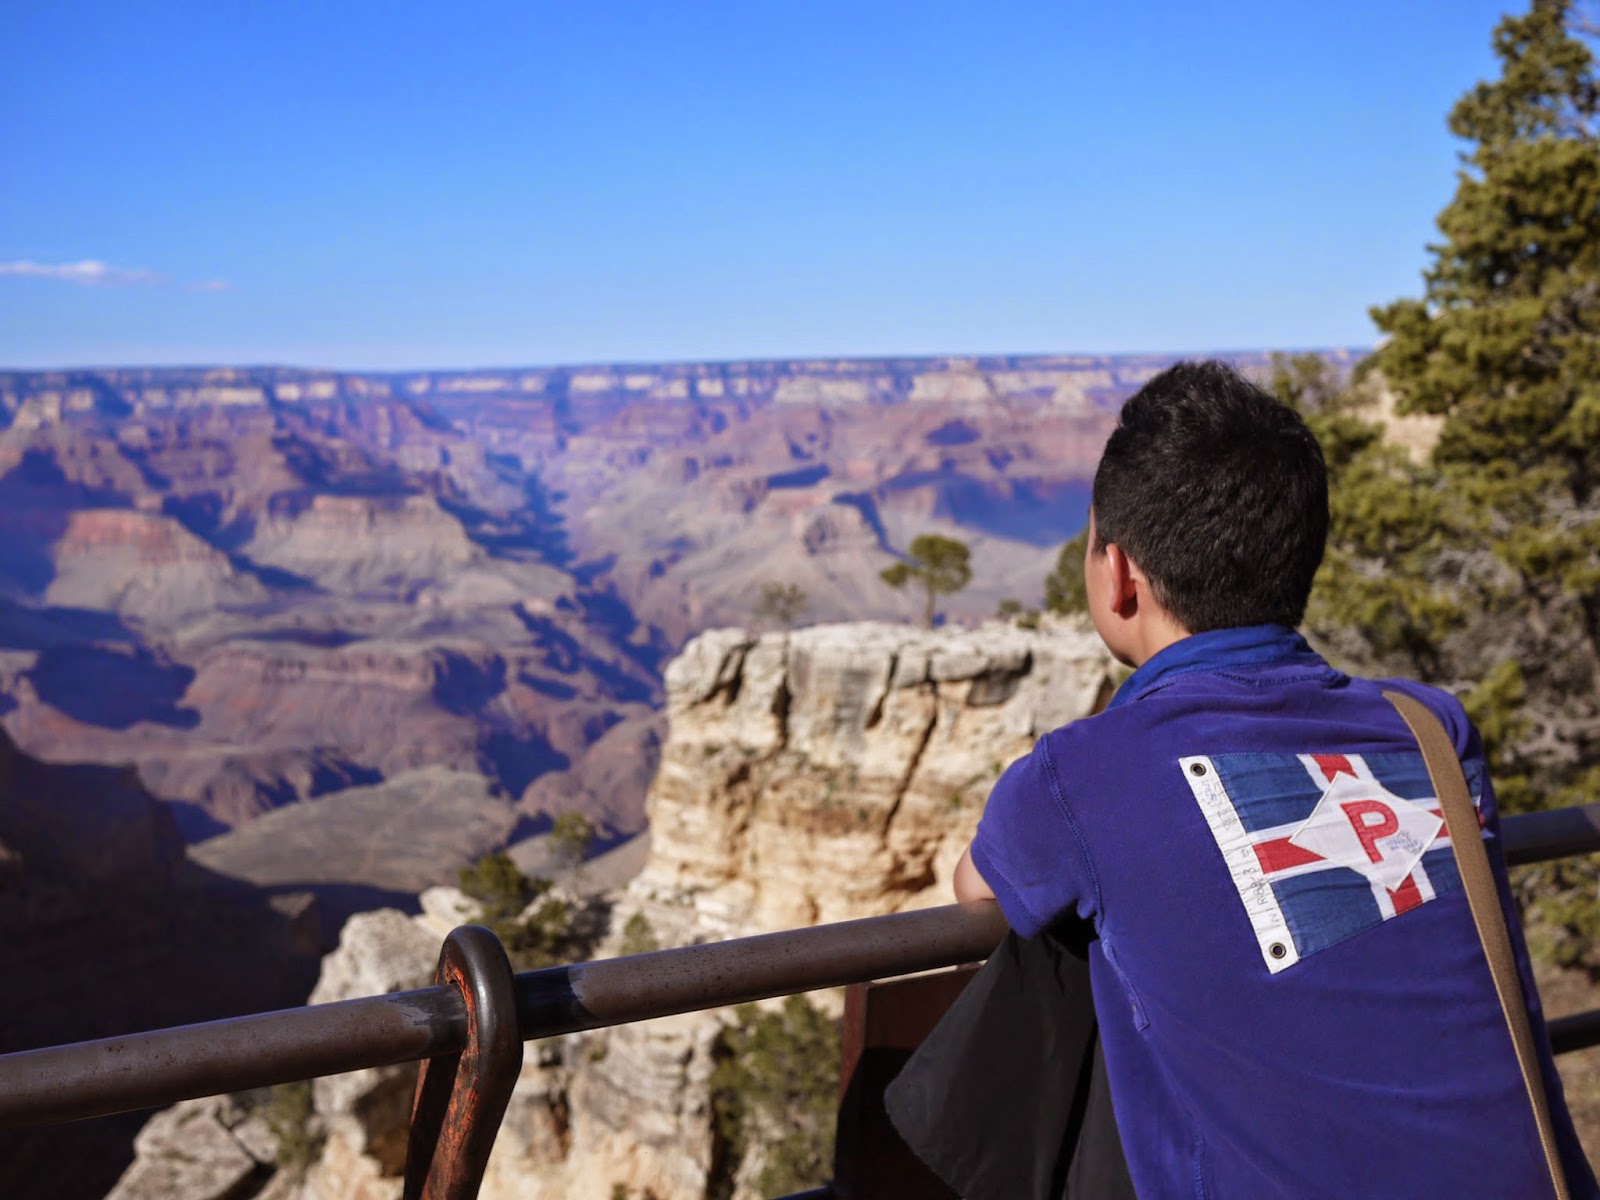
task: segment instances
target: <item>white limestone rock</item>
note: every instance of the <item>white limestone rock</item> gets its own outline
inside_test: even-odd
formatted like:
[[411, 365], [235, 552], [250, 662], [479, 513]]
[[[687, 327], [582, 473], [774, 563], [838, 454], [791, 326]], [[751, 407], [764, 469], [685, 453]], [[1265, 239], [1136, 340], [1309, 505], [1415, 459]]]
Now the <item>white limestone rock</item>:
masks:
[[[1003, 769], [1050, 729], [1095, 710], [1109, 698], [1117, 667], [1084, 622], [1048, 621], [1036, 632], [993, 623], [976, 630], [928, 630], [872, 623], [824, 626], [757, 637], [739, 630], [716, 630], [692, 641], [667, 670], [669, 730], [648, 802], [652, 850], [643, 870], [617, 898], [610, 951], [620, 951], [622, 930], [639, 914], [661, 946], [681, 945], [948, 903], [954, 866], [975, 828], [987, 791]], [[708, 1011], [594, 1034], [606, 1050], [574, 1063], [571, 1152], [563, 1168], [574, 1189], [540, 1195], [606, 1198], [609, 1183], [643, 1189], [662, 1200], [704, 1200], [715, 1150], [708, 1087], [714, 1041], [727, 1015]], [[741, 1176], [735, 1196], [756, 1200]]]
[[228, 1200], [242, 1193], [255, 1175], [268, 1173], [231, 1127], [244, 1121], [244, 1114], [230, 1098], [224, 1096], [185, 1101], [154, 1116], [135, 1138], [135, 1161], [113, 1187], [106, 1200]]
[[[351, 916], [342, 929], [338, 948], [328, 956], [308, 1003], [319, 1004], [425, 986], [432, 980], [441, 941], [415, 919], [391, 908]], [[375, 1159], [387, 1174], [397, 1174], [403, 1165], [405, 1138], [416, 1074], [415, 1063], [371, 1069], [315, 1079], [313, 1087], [315, 1109], [327, 1125], [329, 1143], [343, 1142], [357, 1154]]]

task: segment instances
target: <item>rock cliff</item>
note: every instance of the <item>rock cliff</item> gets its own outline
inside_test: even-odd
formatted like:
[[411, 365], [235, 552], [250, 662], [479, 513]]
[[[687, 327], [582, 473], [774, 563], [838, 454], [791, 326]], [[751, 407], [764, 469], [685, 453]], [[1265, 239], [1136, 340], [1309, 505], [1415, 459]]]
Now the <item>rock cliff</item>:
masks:
[[[974, 830], [989, 788], [1006, 765], [1027, 751], [1041, 733], [1103, 705], [1113, 687], [1116, 666], [1090, 631], [1065, 623], [1034, 633], [994, 623], [975, 630], [922, 631], [911, 627], [860, 623], [757, 636], [735, 629], [714, 630], [692, 641], [667, 670], [669, 732], [648, 801], [652, 850], [641, 872], [615, 900], [613, 930], [640, 914], [661, 945], [682, 945], [948, 903], [954, 866]], [[697, 1013], [605, 1031], [589, 1037], [571, 1086], [571, 1148], [562, 1165], [563, 1198], [604, 1200], [613, 1182], [660, 1200], [702, 1200], [714, 1186], [717, 1155], [707, 1087], [720, 1014]]]
[[[648, 802], [652, 847], [641, 872], [613, 897], [611, 953], [621, 949], [620, 929], [638, 914], [661, 945], [680, 945], [948, 902], [952, 868], [973, 831], [992, 780], [1042, 733], [1103, 703], [1113, 685], [1114, 665], [1090, 632], [1066, 623], [1031, 632], [1004, 625], [931, 632], [901, 626], [850, 624], [762, 635], [722, 628], [697, 637], [666, 670], [668, 730]], [[489, 1167], [484, 1200], [609, 1200], [619, 1192], [665, 1200], [701, 1200], [729, 1181], [719, 1180], [708, 1083], [723, 1015], [707, 1011], [532, 1045]], [[153, 1195], [141, 1181], [159, 1180], [172, 1200], [217, 1200], [234, 1192], [176, 1187], [180, 1166], [209, 1152], [223, 1164], [208, 1176], [268, 1189], [274, 1200], [390, 1200], [399, 1194], [399, 1148], [412, 1074], [392, 1069], [317, 1082], [315, 1123], [328, 1141], [300, 1183], [280, 1175], [262, 1184], [273, 1154], [250, 1148], [260, 1131], [227, 1099], [195, 1102], [182, 1124], [196, 1129], [194, 1147], [174, 1132], [180, 1118], [168, 1114], [147, 1138], [117, 1200]], [[442, 935], [471, 911], [452, 889], [433, 889], [416, 919], [391, 911], [356, 916], [348, 924], [312, 999], [327, 1000], [418, 985], [429, 977]]]
[[951, 874], [994, 779], [1042, 733], [1092, 710], [1109, 685], [1112, 662], [1093, 634], [1065, 624], [1034, 633], [1001, 624], [931, 633], [909, 627], [862, 623], [755, 636], [738, 629], [713, 630], [695, 640], [667, 668], [669, 734], [648, 800], [653, 853], [622, 905], [638, 904], [674, 941], [720, 938], [946, 902]]

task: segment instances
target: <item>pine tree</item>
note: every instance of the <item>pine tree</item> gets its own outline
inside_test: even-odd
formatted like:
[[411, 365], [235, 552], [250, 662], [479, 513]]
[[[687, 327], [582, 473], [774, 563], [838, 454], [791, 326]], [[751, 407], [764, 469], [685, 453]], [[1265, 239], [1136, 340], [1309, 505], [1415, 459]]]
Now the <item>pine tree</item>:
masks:
[[1403, 449], [1384, 441], [1382, 427], [1369, 419], [1379, 384], [1367, 363], [1347, 385], [1332, 366], [1315, 354], [1275, 358], [1270, 388], [1301, 411], [1323, 447], [1330, 480], [1330, 525], [1327, 551], [1309, 606], [1306, 623], [1327, 643], [1358, 667], [1442, 682], [1452, 682], [1449, 647], [1474, 614], [1486, 611], [1495, 590], [1483, 580], [1483, 555], [1463, 557], [1461, 547], [1469, 542], [1470, 508], [1431, 465], [1415, 462]]
[[[1361, 411], [1364, 381], [1341, 391], [1304, 364], [1280, 362], [1274, 386], [1304, 410], [1325, 447], [1333, 488], [1330, 546], [1307, 619], [1312, 629], [1361, 665], [1392, 668], [1457, 690], [1484, 734], [1503, 809], [1589, 803], [1600, 794], [1600, 634], [1600, 92], [1590, 40], [1566, 0], [1536, 0], [1528, 13], [1504, 19], [1493, 34], [1501, 75], [1468, 91], [1449, 116], [1450, 129], [1467, 143], [1454, 197], [1440, 215], [1422, 295], [1372, 310], [1386, 339], [1371, 361], [1404, 412], [1433, 414], [1442, 421], [1432, 457], [1420, 464], [1383, 440]], [[1600, 926], [1593, 869], [1571, 860], [1538, 868], [1522, 881], [1559, 960], [1575, 962], [1591, 954]]]
[[969, 547], [961, 541], [934, 534], [922, 534], [912, 540], [908, 560], [898, 562], [881, 572], [881, 578], [890, 586], [898, 590], [913, 580], [921, 585], [925, 594], [925, 623], [930, 628], [934, 627], [936, 596], [943, 594], [952, 594], [965, 588], [972, 579]]
[[1539, 650], [1564, 657], [1563, 675], [1587, 674], [1586, 693], [1600, 692], [1600, 347], [1600, 145], [1595, 124], [1600, 105], [1592, 52], [1569, 28], [1570, 5], [1562, 0], [1538, 0], [1528, 14], [1503, 20], [1493, 41], [1503, 67], [1501, 79], [1476, 86], [1450, 114], [1451, 131], [1471, 143], [1454, 198], [1437, 221], [1446, 241], [1435, 247], [1424, 295], [1374, 310], [1374, 320], [1389, 338], [1376, 362], [1407, 410], [1440, 414], [1445, 420], [1435, 460], [1449, 482], [1462, 487], [1484, 519], [1479, 534], [1550, 631]]

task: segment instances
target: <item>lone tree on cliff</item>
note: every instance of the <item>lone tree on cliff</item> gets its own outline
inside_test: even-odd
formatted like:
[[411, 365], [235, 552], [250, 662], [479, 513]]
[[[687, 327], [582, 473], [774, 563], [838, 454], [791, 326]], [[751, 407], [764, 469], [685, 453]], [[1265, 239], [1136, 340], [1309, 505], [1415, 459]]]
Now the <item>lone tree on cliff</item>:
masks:
[[786, 632], [792, 629], [797, 620], [808, 606], [809, 600], [806, 591], [797, 584], [769, 582], [762, 585], [760, 598], [757, 605], [757, 615], [759, 619], [771, 621], [781, 626]]
[[922, 534], [912, 540], [908, 559], [896, 563], [882, 572], [881, 577], [890, 586], [898, 590], [914, 580], [924, 588], [926, 601], [925, 622], [930, 629], [934, 624], [936, 596], [957, 593], [971, 583], [970, 548], [961, 541], [934, 534]]

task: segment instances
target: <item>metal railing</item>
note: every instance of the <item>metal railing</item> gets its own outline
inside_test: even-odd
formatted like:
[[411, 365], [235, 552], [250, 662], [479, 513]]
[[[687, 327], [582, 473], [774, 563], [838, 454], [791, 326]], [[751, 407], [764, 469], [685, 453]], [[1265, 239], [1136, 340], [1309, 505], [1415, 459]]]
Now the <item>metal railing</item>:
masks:
[[[0, 1128], [72, 1121], [365, 1068], [424, 1060], [414, 1105], [405, 1190], [407, 1198], [468, 1200], [476, 1194], [490, 1147], [520, 1067], [523, 1041], [967, 963], [988, 957], [1007, 929], [997, 905], [988, 900], [514, 974], [497, 939], [480, 927], [462, 927], [446, 938], [434, 987], [0, 1055]], [[1600, 804], [1505, 818], [1501, 830], [1507, 861], [1516, 865], [1600, 850]], [[1551, 1021], [1549, 1031], [1557, 1053], [1600, 1043], [1599, 1010]]]

